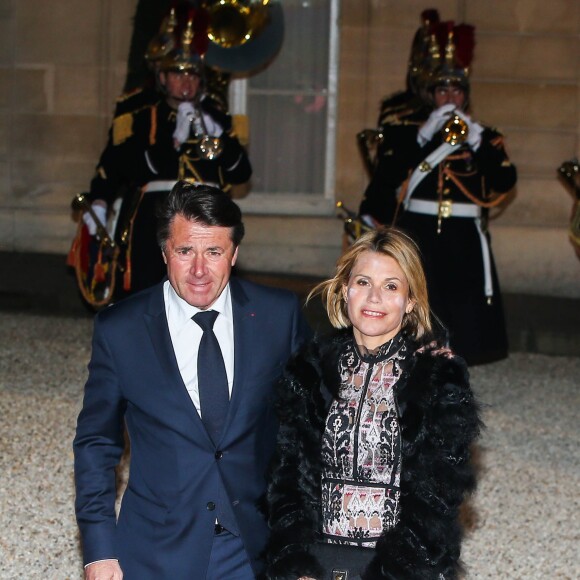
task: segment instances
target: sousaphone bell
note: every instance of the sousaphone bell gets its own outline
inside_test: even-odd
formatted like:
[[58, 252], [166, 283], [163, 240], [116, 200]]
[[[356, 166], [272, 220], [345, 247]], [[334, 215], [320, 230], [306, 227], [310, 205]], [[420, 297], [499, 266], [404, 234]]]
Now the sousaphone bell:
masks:
[[202, 4], [208, 12], [209, 20], [208, 32], [209, 44], [205, 57], [205, 62], [207, 66], [221, 72], [240, 75], [252, 74], [266, 67], [278, 53], [282, 45], [284, 34], [284, 21], [281, 0], [207, 0]]

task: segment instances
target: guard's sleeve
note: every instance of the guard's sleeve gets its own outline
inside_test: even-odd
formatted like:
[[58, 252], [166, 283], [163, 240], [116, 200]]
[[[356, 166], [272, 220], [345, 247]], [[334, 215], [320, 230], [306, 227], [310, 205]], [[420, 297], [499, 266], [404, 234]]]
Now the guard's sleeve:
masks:
[[234, 136], [224, 132], [221, 137], [224, 149], [218, 159], [222, 173], [226, 182], [233, 184], [241, 184], [247, 182], [250, 178], [252, 174], [252, 168], [246, 151], [237, 138]]
[[218, 105], [212, 98], [204, 98], [201, 103], [202, 109], [224, 128], [221, 137], [223, 146], [223, 150], [218, 160], [225, 182], [232, 184], [241, 184], [247, 182], [250, 178], [252, 174], [252, 168], [246, 151], [238, 139], [233, 129], [233, 125], [231, 115], [218, 106]]
[[475, 154], [475, 159], [479, 170], [486, 182], [487, 188], [499, 193], [505, 193], [515, 186], [517, 179], [517, 173], [516, 168], [512, 163], [509, 158], [505, 148], [504, 138], [502, 134], [492, 129], [485, 128], [482, 137], [482, 141], [480, 146]]
[[92, 202], [97, 199], [104, 200], [109, 205], [125, 190], [133, 188], [147, 182], [153, 175], [147, 165], [145, 154], [148, 143], [152, 112], [155, 106], [147, 106], [139, 110], [125, 113], [116, 116], [109, 131], [107, 143], [100, 157], [90, 187], [89, 198]]
[[416, 140], [416, 127], [405, 125], [386, 125], [381, 128], [383, 135], [383, 141], [379, 147], [377, 167], [365, 192], [359, 210], [360, 215], [370, 215], [380, 223], [388, 225], [392, 223], [395, 214], [399, 189], [407, 178], [421, 156], [421, 152]]

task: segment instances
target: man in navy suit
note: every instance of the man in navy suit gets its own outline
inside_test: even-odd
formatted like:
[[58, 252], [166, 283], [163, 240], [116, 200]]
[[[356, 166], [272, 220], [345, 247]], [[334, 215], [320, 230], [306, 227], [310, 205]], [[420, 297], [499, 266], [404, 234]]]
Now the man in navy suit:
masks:
[[[266, 486], [265, 474], [276, 439], [277, 424], [273, 408], [275, 384], [289, 356], [309, 334], [297, 297], [287, 291], [264, 287], [230, 276], [244, 231], [239, 207], [220, 189], [177, 182], [159, 214], [158, 236], [169, 279], [100, 312], [95, 319], [92, 353], [83, 404], [74, 441], [77, 519], [83, 544], [86, 580], [251, 580], [262, 570], [260, 556], [267, 539], [267, 524], [261, 505]], [[198, 312], [216, 311], [213, 331], [223, 358], [225, 410], [217, 433], [205, 425], [211, 415], [202, 384], [204, 357], [197, 358], [205, 331], [192, 319]], [[115, 515], [115, 469], [123, 453], [125, 425], [131, 446], [130, 475], [117, 522]]]

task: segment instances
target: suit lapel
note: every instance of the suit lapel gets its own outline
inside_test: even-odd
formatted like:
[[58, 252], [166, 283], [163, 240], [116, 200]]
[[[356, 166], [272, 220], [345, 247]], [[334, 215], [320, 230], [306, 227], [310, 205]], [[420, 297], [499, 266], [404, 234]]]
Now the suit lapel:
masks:
[[153, 292], [147, 310], [144, 315], [144, 319], [161, 371], [167, 391], [176, 399], [180, 408], [190, 411], [185, 413], [191, 420], [195, 426], [211, 445], [211, 440], [194, 406], [181, 376], [173, 348], [168, 326], [163, 295], [163, 284], [159, 284], [158, 291]]
[[230, 284], [234, 329], [234, 379], [231, 398], [223, 434], [227, 434], [243, 399], [245, 378], [248, 374], [248, 366], [252, 360], [252, 334], [255, 329], [255, 317], [251, 309], [251, 305], [247, 295], [239, 280], [232, 278]]

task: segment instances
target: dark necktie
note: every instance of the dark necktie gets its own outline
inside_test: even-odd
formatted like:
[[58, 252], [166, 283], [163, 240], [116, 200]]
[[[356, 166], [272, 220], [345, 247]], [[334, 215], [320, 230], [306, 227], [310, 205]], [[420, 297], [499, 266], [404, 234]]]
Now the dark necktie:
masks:
[[193, 316], [193, 320], [202, 328], [203, 334], [199, 348], [197, 364], [199, 394], [202, 420], [207, 431], [214, 443], [218, 443], [224, 426], [229, 404], [229, 391], [226, 371], [221, 349], [212, 328], [218, 315], [217, 311], [210, 310], [200, 312]]

